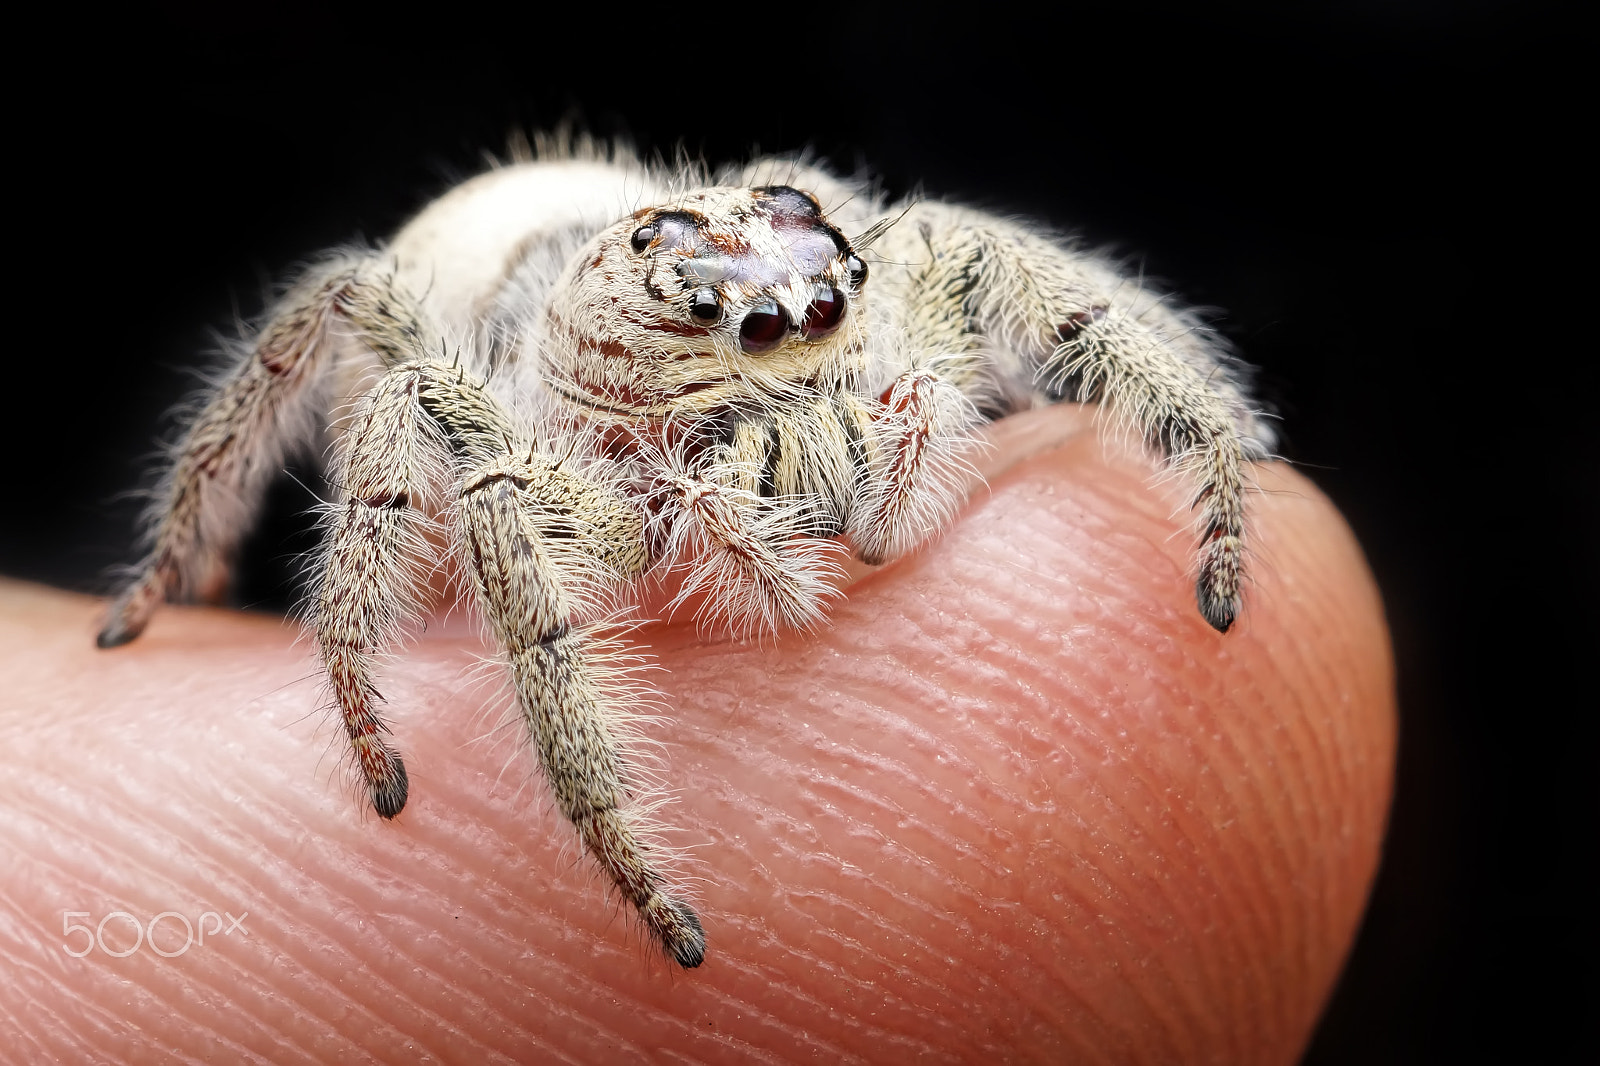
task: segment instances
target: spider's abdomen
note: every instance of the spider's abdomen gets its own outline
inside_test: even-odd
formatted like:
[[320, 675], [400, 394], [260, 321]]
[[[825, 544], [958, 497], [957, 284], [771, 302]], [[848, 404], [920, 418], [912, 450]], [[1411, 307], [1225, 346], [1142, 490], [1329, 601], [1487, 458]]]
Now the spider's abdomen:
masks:
[[566, 160], [499, 167], [461, 184], [426, 207], [397, 234], [388, 248], [398, 267], [397, 282], [414, 295], [445, 330], [471, 336], [532, 251], [553, 236], [575, 228], [596, 232], [625, 214], [642, 197], [647, 203], [665, 194], [644, 168], [592, 160]]

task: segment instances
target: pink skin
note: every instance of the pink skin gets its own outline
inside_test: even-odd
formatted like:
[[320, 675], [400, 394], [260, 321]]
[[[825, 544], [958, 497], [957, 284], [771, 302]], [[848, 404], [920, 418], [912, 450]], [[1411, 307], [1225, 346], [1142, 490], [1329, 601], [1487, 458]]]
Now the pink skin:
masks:
[[[0, 779], [0, 1030], [17, 1060], [398, 1061], [852, 1061], [1293, 1062], [1302, 1050], [1351, 942], [1380, 853], [1396, 739], [1392, 670], [1379, 599], [1357, 545], [1329, 502], [1282, 465], [1258, 470], [1253, 581], [1242, 620], [1226, 637], [1207, 628], [1193, 605], [1181, 488], [1152, 484], [1149, 465], [1102, 448], [1084, 412], [1059, 407], [996, 426], [981, 488], [956, 527], [922, 554], [865, 576], [822, 631], [749, 646], [704, 640], [683, 624], [649, 629], [668, 711], [649, 727], [675, 795], [664, 813], [708, 932], [709, 959], [684, 973], [655, 954], [591, 869], [547, 799], [518, 738], [463, 675], [483, 648], [464, 624], [441, 623], [393, 664], [385, 694], [413, 787], [409, 807], [388, 825], [353, 799], [331, 715], [320, 709], [308, 646], [280, 619], [204, 608], [166, 608], [137, 643], [106, 653], [92, 647], [99, 603], [31, 586], [0, 584], [0, 751], [8, 764]], [[65, 911], [92, 927], [111, 912], [247, 915], [243, 928], [165, 959], [146, 946], [117, 959], [62, 931]], [[108, 949], [132, 946], [132, 923], [119, 915], [103, 926]], [[164, 918], [155, 945], [174, 954], [185, 943], [181, 921]]]

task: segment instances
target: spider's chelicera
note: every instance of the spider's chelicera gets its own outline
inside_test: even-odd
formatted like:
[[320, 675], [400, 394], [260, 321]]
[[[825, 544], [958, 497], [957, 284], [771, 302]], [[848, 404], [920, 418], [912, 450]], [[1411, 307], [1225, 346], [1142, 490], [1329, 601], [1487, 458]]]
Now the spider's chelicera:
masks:
[[872, 189], [793, 160], [762, 160], [709, 182], [583, 149], [496, 168], [436, 200], [382, 249], [340, 251], [309, 271], [277, 304], [185, 434], [157, 499], [149, 555], [109, 613], [98, 642], [108, 648], [136, 638], [158, 603], [215, 587], [283, 451], [324, 431], [333, 434], [332, 503], [309, 616], [321, 661], [372, 806], [389, 819], [405, 806], [408, 778], [383, 721], [374, 663], [421, 611], [436, 544], [446, 542], [499, 646], [551, 790], [585, 846], [665, 950], [686, 968], [704, 959], [703, 929], [639, 831], [636, 778], [624, 758], [630, 687], [618, 636], [605, 628], [646, 574], [670, 574], [707, 623], [741, 633], [818, 624], [837, 589], [833, 564], [844, 549], [871, 563], [904, 555], [947, 524], [964, 497], [966, 455], [985, 421], [1053, 400], [1099, 401], [1193, 483], [1200, 538], [1195, 591], [1204, 619], [1225, 632], [1240, 611], [1248, 461], [1268, 456], [1272, 436], [1248, 395], [1243, 369], [1195, 320], [1094, 256], [1018, 222], [935, 201], [889, 206]]

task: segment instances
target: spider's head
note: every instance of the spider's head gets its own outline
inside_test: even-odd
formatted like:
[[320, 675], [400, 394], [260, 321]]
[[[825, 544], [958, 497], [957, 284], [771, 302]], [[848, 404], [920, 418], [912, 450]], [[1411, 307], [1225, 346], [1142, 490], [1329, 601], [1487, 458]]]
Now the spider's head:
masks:
[[599, 235], [564, 274], [551, 301], [553, 385], [570, 399], [600, 413], [658, 417], [704, 411], [733, 402], [773, 402], [787, 394], [841, 380], [860, 369], [862, 348], [858, 309], [866, 281], [867, 268], [809, 194], [784, 185], [749, 189], [715, 188], [692, 193], [671, 204], [644, 209]]

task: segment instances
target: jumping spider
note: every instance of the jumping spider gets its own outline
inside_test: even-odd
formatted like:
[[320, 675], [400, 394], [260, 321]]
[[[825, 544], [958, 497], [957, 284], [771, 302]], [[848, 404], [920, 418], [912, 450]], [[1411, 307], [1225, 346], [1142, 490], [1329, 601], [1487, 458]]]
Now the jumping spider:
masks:
[[1200, 535], [1196, 591], [1203, 618], [1225, 632], [1240, 612], [1248, 461], [1267, 456], [1273, 436], [1247, 393], [1245, 372], [1195, 321], [1097, 258], [1012, 220], [938, 202], [888, 205], [875, 190], [797, 161], [765, 160], [707, 179], [695, 168], [664, 169], [583, 147], [517, 158], [447, 192], [380, 249], [339, 251], [308, 271], [274, 308], [184, 435], [157, 498], [148, 556], [109, 612], [98, 640], [107, 649], [136, 638], [160, 602], [215, 589], [282, 453], [326, 430], [334, 436], [331, 507], [309, 615], [325, 673], [373, 808], [393, 819], [407, 802], [407, 775], [383, 720], [374, 664], [426, 605], [423, 591], [440, 543], [469, 580], [500, 649], [552, 793], [584, 845], [666, 951], [685, 968], [702, 963], [705, 939], [696, 913], [673, 894], [637, 823], [637, 779], [623, 759], [617, 723], [631, 697], [615, 680], [616, 638], [602, 626], [646, 574], [676, 573], [706, 618], [741, 632], [817, 625], [832, 594], [831, 560], [841, 544], [869, 563], [900, 557], [940, 531], [961, 502], [965, 456], [979, 427], [1016, 410], [1059, 400], [1100, 401], [1193, 483]]

